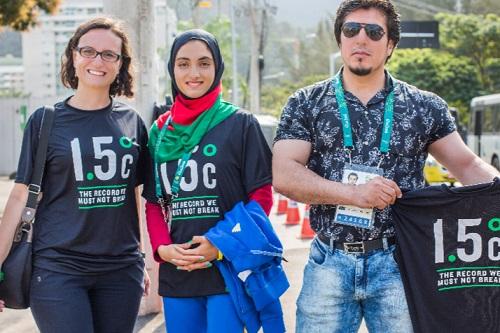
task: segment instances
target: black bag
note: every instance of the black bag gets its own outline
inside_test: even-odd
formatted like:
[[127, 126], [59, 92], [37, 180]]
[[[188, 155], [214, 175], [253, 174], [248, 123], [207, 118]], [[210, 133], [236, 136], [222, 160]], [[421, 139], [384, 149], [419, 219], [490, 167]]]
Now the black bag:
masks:
[[7, 308], [18, 309], [24, 309], [29, 307], [29, 297], [32, 269], [32, 246], [33, 224], [40, 191], [46, 158], [48, 139], [51, 129], [54, 116], [54, 111], [53, 107], [45, 106], [44, 111], [39, 140], [31, 182], [28, 188], [29, 193], [27, 202], [22, 214], [20, 223], [16, 231], [10, 251], [1, 268], [4, 273], [4, 279], [0, 284], [0, 299], [4, 301]]

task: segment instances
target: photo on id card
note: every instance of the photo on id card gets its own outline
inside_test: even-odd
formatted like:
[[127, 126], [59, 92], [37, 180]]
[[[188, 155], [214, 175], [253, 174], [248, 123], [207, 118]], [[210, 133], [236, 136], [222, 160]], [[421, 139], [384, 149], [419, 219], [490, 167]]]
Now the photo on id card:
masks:
[[[336, 223], [358, 227], [367, 229], [371, 229], [373, 226], [374, 210], [371, 208], [361, 208], [350, 205], [338, 205], [336, 210], [334, 219]], [[383, 169], [354, 164], [346, 164], [344, 170], [343, 169], [342, 183], [356, 186], [366, 183], [377, 176], [383, 176]]]

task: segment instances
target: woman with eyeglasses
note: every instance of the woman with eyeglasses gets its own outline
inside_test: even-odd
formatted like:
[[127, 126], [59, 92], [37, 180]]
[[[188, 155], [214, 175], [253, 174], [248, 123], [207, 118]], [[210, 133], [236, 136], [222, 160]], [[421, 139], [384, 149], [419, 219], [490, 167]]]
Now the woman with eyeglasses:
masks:
[[155, 259], [160, 262], [159, 293], [163, 298], [166, 327], [168, 332], [227, 333], [243, 332], [243, 323], [230, 295], [220, 271], [215, 262], [223, 259], [222, 254], [204, 235], [221, 220], [238, 202], [256, 200], [268, 215], [272, 205], [271, 176], [271, 153], [256, 119], [249, 113], [222, 99], [222, 78], [224, 64], [217, 40], [213, 35], [203, 30], [194, 29], [184, 32], [177, 36], [171, 48], [168, 69], [171, 77], [174, 102], [170, 111], [162, 115], [153, 125], [150, 134], [149, 146], [154, 162], [151, 180], [145, 183], [146, 213], [148, 229]]
[[[80, 25], [69, 41], [64, 54], [61, 69], [61, 80], [66, 87], [74, 89], [74, 95], [55, 105], [55, 115], [49, 139], [45, 171], [42, 183], [43, 196], [39, 204], [34, 225], [33, 255], [34, 267], [31, 285], [30, 306], [36, 323], [41, 333], [64, 332], [132, 332], [143, 293], [148, 293], [149, 279], [144, 271], [138, 203], [140, 198], [138, 188], [143, 182], [143, 176], [148, 164], [147, 131], [139, 115], [129, 106], [114, 99], [115, 96], [133, 97], [133, 79], [128, 38], [119, 21], [108, 18], [96, 18]], [[8, 201], [0, 228], [0, 264], [6, 259], [22, 210], [25, 206], [33, 167], [39, 132], [44, 110], [40, 108], [33, 113], [26, 127], [15, 184]]]

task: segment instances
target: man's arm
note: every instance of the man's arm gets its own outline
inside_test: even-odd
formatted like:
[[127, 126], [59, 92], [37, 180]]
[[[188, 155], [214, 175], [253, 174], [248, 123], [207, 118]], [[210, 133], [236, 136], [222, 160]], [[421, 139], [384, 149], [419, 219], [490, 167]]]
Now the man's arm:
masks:
[[277, 191], [294, 200], [305, 203], [318, 204], [332, 204], [353, 205], [363, 208], [370, 208], [375, 207], [382, 209], [388, 205], [394, 203], [396, 197], [401, 196], [401, 192], [398, 186], [392, 181], [381, 177], [377, 177], [365, 184], [359, 185], [349, 185], [325, 179], [316, 174], [312, 171], [305, 167], [311, 152], [311, 143], [300, 140], [280, 140], [275, 143], [273, 149], [273, 186]]
[[429, 153], [452, 173], [462, 184], [466, 185], [492, 181], [496, 177], [500, 177], [500, 173], [493, 167], [485, 162], [472, 152], [465, 144], [456, 131], [436, 141], [429, 146]]

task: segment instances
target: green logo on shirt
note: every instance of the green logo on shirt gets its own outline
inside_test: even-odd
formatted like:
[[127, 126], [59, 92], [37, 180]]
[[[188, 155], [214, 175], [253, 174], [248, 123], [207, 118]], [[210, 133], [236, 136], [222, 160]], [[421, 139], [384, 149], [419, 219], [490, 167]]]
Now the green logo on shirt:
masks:
[[492, 231], [497, 232], [495, 231], [500, 231], [500, 218], [496, 217], [497, 218], [492, 218], [488, 223], [488, 228]]
[[131, 139], [125, 136], [124, 136], [119, 139], [119, 143], [122, 147], [127, 149], [132, 147], [135, 143], [136, 146], [137, 144], [134, 139]]
[[203, 154], [208, 157], [211, 157], [216, 155], [217, 151], [217, 149], [215, 145], [213, 144], [207, 144], [203, 149]]

